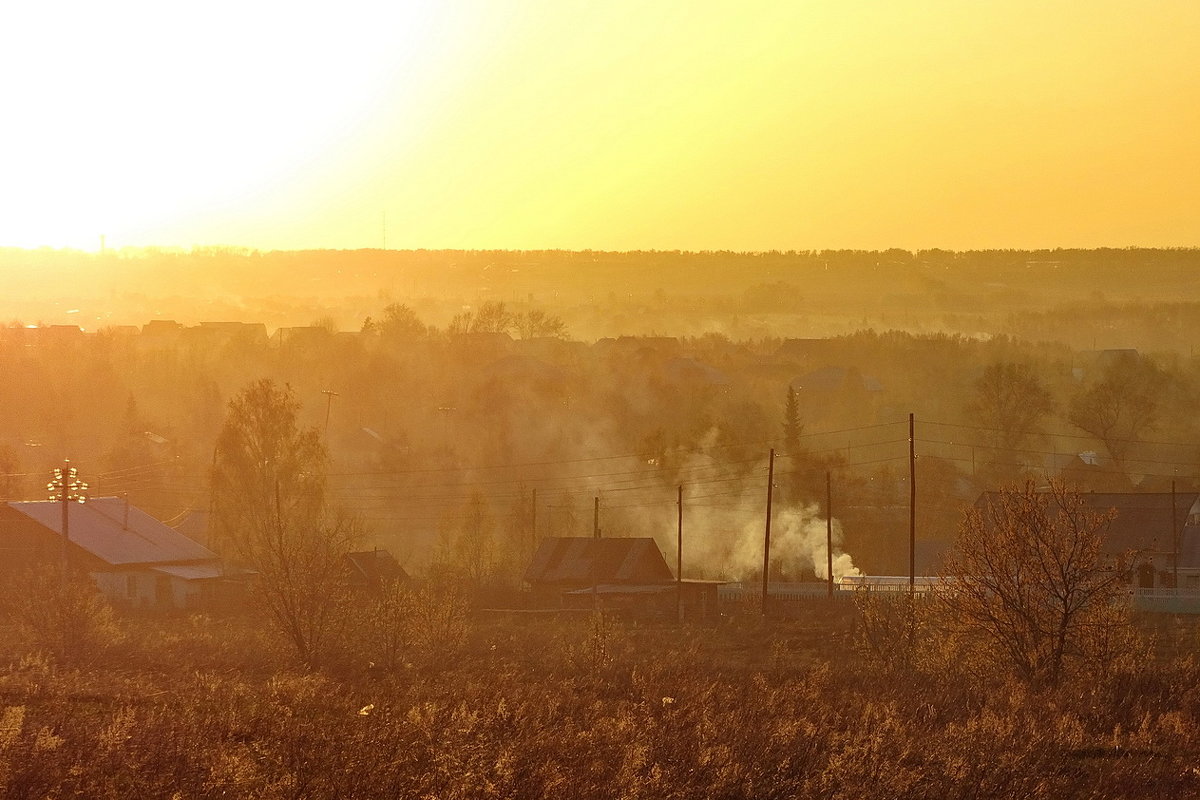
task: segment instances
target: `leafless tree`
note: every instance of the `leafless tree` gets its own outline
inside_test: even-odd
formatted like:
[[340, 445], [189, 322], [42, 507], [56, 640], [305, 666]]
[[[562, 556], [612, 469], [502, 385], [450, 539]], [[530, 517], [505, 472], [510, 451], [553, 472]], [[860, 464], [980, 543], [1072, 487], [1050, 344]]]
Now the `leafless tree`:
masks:
[[491, 301], [483, 303], [476, 311], [464, 311], [454, 316], [446, 329], [449, 334], [483, 333], [507, 333], [513, 328], [515, 321], [514, 315], [508, 311], [504, 302], [500, 301]]
[[405, 304], [393, 303], [384, 308], [382, 318], [376, 322], [369, 319], [370, 327], [365, 322], [363, 328], [377, 331], [383, 340], [393, 342], [406, 342], [420, 339], [428, 335], [429, 328], [418, 317], [412, 308]]
[[974, 393], [966, 408], [967, 413], [979, 424], [988, 429], [990, 444], [998, 450], [1011, 451], [1018, 449], [1031, 434], [1038, 433], [1042, 421], [1053, 411], [1054, 405], [1051, 395], [1032, 366], [1023, 363], [997, 362], [988, 366], [974, 384]]
[[477, 588], [493, 576], [495, 566], [496, 550], [493, 534], [495, 521], [482, 494], [474, 492], [463, 508], [461, 519], [443, 530], [439, 551], [436, 557], [440, 568], [463, 579]]
[[215, 542], [254, 571], [257, 597], [305, 663], [317, 661], [337, 618], [342, 582], [343, 556], [350, 551], [358, 532], [354, 520], [326, 505], [324, 475], [327, 456], [316, 429], [301, 429], [296, 420], [300, 405], [290, 389], [265, 378], [250, 385], [230, 402], [228, 414], [217, 443], [212, 476]]
[[1099, 440], [1117, 464], [1122, 466], [1143, 434], [1153, 429], [1158, 421], [1162, 395], [1169, 382], [1167, 374], [1150, 361], [1134, 353], [1119, 355], [1106, 367], [1099, 379], [1072, 398], [1067, 417], [1071, 424]]
[[539, 309], [532, 309], [525, 312], [519, 313], [514, 316], [514, 324], [519, 335], [523, 339], [549, 337], [563, 339], [567, 339], [567, 331], [565, 323], [558, 317]]
[[1053, 686], [1072, 668], [1098, 665], [1110, 655], [1115, 632], [1127, 624], [1118, 601], [1124, 580], [1102, 551], [1103, 538], [1115, 512], [1101, 513], [1088, 509], [1080, 495], [1056, 482], [1046, 491], [1037, 491], [1032, 484], [995, 493], [984, 508], [971, 508], [965, 515], [954, 550], [947, 560], [946, 577], [935, 594], [950, 623], [961, 633], [978, 641], [998, 662], [1008, 664], [1019, 679], [1033, 686]]

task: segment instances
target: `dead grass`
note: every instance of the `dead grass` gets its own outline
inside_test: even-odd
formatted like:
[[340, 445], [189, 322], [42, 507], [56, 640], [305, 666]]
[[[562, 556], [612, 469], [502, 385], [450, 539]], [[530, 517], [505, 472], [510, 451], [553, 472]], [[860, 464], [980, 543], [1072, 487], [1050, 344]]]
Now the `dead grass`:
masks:
[[1150, 790], [1190, 797], [1200, 793], [1200, 670], [1189, 658], [1172, 654], [1101, 681], [1074, 683], [1051, 694], [1029, 692], [1017, 684], [973, 685], [959, 676], [884, 668], [854, 645], [854, 613], [816, 608], [804, 618], [767, 624], [750, 618], [697, 629], [589, 618], [494, 617], [475, 619], [462, 646], [444, 660], [404, 661], [394, 670], [363, 669], [350, 654], [320, 673], [289, 667], [288, 654], [250, 619], [190, 618], [123, 620], [123, 641], [103, 662], [71, 668], [10, 648], [0, 653], [0, 796], [15, 798], [65, 797], [460, 798], [790, 798], [801, 797], [927, 798], [1132, 797]]

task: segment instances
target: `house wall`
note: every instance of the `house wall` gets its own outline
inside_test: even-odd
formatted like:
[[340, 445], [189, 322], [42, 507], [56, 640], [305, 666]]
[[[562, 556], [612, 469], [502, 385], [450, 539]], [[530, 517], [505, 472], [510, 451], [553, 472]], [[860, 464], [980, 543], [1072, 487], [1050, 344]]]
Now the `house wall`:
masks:
[[115, 606], [138, 609], [181, 609], [197, 607], [201, 604], [202, 592], [199, 582], [189, 581], [143, 569], [117, 569], [91, 573], [98, 588]]
[[155, 605], [155, 582], [153, 574], [140, 570], [115, 570], [91, 573], [100, 592], [114, 605], [133, 608], [151, 607]]

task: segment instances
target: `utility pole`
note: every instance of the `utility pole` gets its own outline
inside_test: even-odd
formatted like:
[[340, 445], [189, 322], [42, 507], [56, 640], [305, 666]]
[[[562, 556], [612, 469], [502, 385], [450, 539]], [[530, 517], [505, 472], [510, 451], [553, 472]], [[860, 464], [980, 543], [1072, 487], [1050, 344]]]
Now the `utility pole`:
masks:
[[324, 431], [326, 442], [328, 442], [328, 432], [332, 399], [340, 394], [331, 390], [322, 390], [322, 394], [327, 395], [327, 408], [325, 422], [325, 431]]
[[1180, 542], [1177, 525], [1176, 516], [1176, 482], [1172, 479], [1171, 486], [1171, 517], [1173, 549], [1174, 553], [1173, 562], [1173, 585], [1175, 589], [1175, 593], [1178, 597], [1179, 591], [1179, 572]]
[[769, 454], [769, 464], [767, 488], [766, 515], [763, 558], [764, 562], [762, 580], [762, 606], [761, 613], [765, 618], [769, 613], [769, 575], [770, 553], [770, 540], [772, 513], [773, 485], [773, 479], [775, 455], [775, 451], [773, 447]]
[[682, 604], [682, 557], [683, 525], [683, 488], [681, 483], [677, 491], [678, 516], [677, 521], [677, 538], [676, 603], [676, 620], [682, 622], [683, 611]]
[[532, 548], [535, 552], [537, 548], [537, 497], [536, 486], [531, 491], [531, 538]]
[[53, 479], [46, 484], [50, 501], [60, 501], [62, 534], [61, 547], [61, 570], [60, 579], [61, 587], [65, 590], [69, 572], [69, 508], [71, 502], [85, 503], [88, 484], [79, 480], [77, 470], [70, 465], [69, 459], [64, 459], [62, 466], [53, 470]]
[[910, 593], [915, 594], [915, 525], [916, 503], [915, 457], [914, 414], [909, 413], [909, 481], [910, 487], [909, 542], [910, 546], [909, 583]]
[[600, 556], [600, 543], [601, 533], [599, 525], [599, 496], [595, 496], [594, 501], [593, 530], [593, 537], [594, 541], [593, 550], [593, 557], [591, 566], [592, 580], [593, 608], [598, 610], [599, 606], [598, 591], [598, 571]]
[[827, 593], [828, 599], [832, 600], [834, 592], [833, 559], [832, 554], [832, 518], [831, 495], [831, 473], [827, 470], [826, 477], [826, 506], [827, 528]]

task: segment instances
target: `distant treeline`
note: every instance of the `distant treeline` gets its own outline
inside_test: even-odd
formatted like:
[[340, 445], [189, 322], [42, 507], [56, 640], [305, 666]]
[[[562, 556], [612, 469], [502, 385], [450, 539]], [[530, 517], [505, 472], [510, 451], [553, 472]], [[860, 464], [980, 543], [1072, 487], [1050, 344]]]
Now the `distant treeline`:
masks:
[[[699, 335], [716, 331], [738, 339], [839, 335], [869, 328], [976, 335], [1000, 333], [1085, 347], [1191, 351], [1200, 335], [1188, 321], [1194, 308], [1162, 320], [1155, 310], [1190, 301], [1200, 260], [1198, 249], [1147, 249], [944, 251], [673, 252], [379, 250], [262, 252], [231, 248], [198, 248], [191, 250], [128, 249], [97, 254], [56, 250], [0, 250], [0, 273], [7, 289], [0, 301], [0, 319], [21, 323], [76, 324], [89, 330], [162, 318], [193, 324], [204, 321], [261, 321], [271, 328], [311, 324], [315, 319], [343, 330], [359, 330], [364, 318], [390, 302], [407, 303], [429, 324], [445, 327], [457, 315], [490, 302], [506, 302], [517, 312], [536, 307], [561, 318], [575, 337], [586, 340], [617, 335]], [[1115, 331], [1107, 323], [1115, 305], [1134, 322]]]

